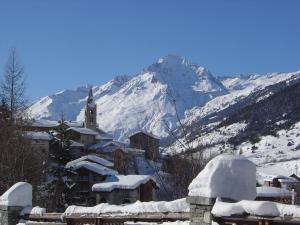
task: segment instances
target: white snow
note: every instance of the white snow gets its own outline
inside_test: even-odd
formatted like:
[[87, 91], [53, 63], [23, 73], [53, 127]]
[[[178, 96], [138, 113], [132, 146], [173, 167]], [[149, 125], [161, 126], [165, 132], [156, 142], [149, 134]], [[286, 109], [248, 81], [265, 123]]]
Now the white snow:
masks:
[[291, 197], [292, 195], [292, 191], [291, 191], [281, 188], [266, 186], [256, 187], [257, 193], [257, 197]]
[[85, 161], [81, 161], [67, 168], [75, 171], [76, 170], [80, 168], [84, 168], [86, 169], [94, 172], [101, 175], [114, 175], [118, 174], [118, 172], [109, 168], [103, 166], [97, 163], [95, 163], [87, 161], [83, 160]]
[[[116, 138], [120, 140], [128, 137], [128, 135], [141, 129], [147, 130], [160, 137], [166, 137], [169, 133], [164, 122], [165, 120], [171, 129], [177, 127], [177, 122], [173, 100], [175, 98], [177, 109], [182, 119], [186, 110], [197, 106], [202, 106], [208, 101], [217, 96], [227, 93], [227, 90], [217, 78], [213, 77], [209, 71], [201, 67], [195, 65], [183, 58], [176, 56], [168, 55], [156, 62], [133, 77], [118, 77], [101, 86], [95, 86], [93, 90], [95, 103], [97, 104], [97, 121], [100, 128], [114, 134]], [[59, 120], [61, 111], [63, 111], [68, 120], [73, 120], [84, 121], [84, 109], [89, 90], [86, 86], [75, 90], [67, 90], [47, 97], [40, 100], [30, 107], [29, 112], [35, 118], [46, 118], [55, 120]]]
[[52, 138], [53, 140], [53, 136], [46, 132], [42, 131], [27, 131], [25, 134], [27, 138], [34, 140], [41, 140], [50, 141]]
[[220, 197], [236, 200], [248, 199], [251, 200], [255, 199], [256, 195], [256, 168], [255, 164], [243, 157], [239, 156], [235, 156], [227, 154], [222, 154], [212, 159], [198, 175], [192, 182], [189, 187], [189, 196], [200, 196], [213, 198]]
[[98, 135], [98, 132], [95, 131], [91, 129], [87, 128], [73, 127], [71, 127], [67, 129], [67, 131], [70, 130], [72, 130], [81, 134], [90, 135], [94, 135], [94, 136]]
[[38, 119], [40, 120], [35, 120], [29, 125], [36, 127], [43, 127], [54, 128], [58, 126], [60, 124], [56, 121], [47, 120], [43, 119]]
[[124, 225], [159, 225], [157, 224], [162, 225], [189, 225], [190, 221], [189, 220], [187, 221], [179, 221], [169, 222], [171, 221], [159, 223], [151, 222], [133, 222], [129, 221], [124, 223]]
[[31, 206], [32, 204], [32, 187], [29, 183], [23, 182], [19, 182], [15, 184], [4, 193], [0, 198], [0, 205], [11, 206]]
[[92, 187], [92, 191], [97, 192], [110, 192], [114, 190], [115, 189], [126, 189], [133, 190], [140, 186], [140, 185], [145, 184], [151, 180], [152, 181], [158, 186], [160, 186], [158, 184], [152, 176], [148, 175], [117, 175], [115, 176], [110, 176], [106, 178], [103, 182], [95, 184]]
[[140, 130], [136, 132], [135, 132], [128, 136], [130, 137], [134, 136], [140, 133], [142, 133], [155, 139], [159, 139], [157, 140], [161, 139], [156, 135], [152, 134], [152, 133], [145, 130]]
[[113, 163], [107, 160], [95, 155], [90, 154], [81, 157], [75, 160], [69, 162], [64, 166], [67, 168], [75, 167], [77, 163], [81, 162], [82, 161], [90, 161], [96, 163], [97, 163], [106, 167], [113, 167], [114, 165]]
[[27, 214], [35, 215], [39, 215], [40, 216], [45, 213], [46, 213], [46, 209], [44, 208], [42, 208], [38, 206], [33, 207], [29, 206], [27, 207], [26, 207], [21, 211], [20, 215], [23, 216]]
[[84, 144], [83, 144], [79, 142], [73, 141], [75, 140], [70, 140], [70, 147], [84, 147]]
[[217, 200], [212, 210], [212, 215], [220, 217], [222, 216], [241, 215], [247, 214], [259, 216], [264, 216], [283, 217], [285, 216], [300, 217], [300, 206], [292, 205], [288, 205], [274, 202], [264, 201], [255, 201], [243, 200], [239, 202], [235, 203], [230, 203], [219, 201]]
[[189, 212], [189, 204], [187, 203], [185, 198], [169, 202], [163, 201], [142, 202], [138, 201], [132, 204], [124, 205], [112, 205], [105, 203], [103, 203], [93, 207], [71, 206], [67, 208], [64, 214], [67, 216], [74, 214], [94, 214], [98, 215], [107, 213], [130, 214], [149, 213], [162, 212], [160, 213], [175, 212]]

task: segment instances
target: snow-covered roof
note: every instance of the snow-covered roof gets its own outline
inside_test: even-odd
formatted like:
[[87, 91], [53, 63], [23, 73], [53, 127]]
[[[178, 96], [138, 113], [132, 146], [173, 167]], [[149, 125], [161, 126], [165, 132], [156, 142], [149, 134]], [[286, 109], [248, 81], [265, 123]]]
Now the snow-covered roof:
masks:
[[158, 187], [159, 185], [158, 184], [152, 176], [148, 175], [119, 175], [115, 176], [111, 176], [107, 177], [105, 181], [101, 183], [94, 184], [92, 188], [92, 191], [97, 192], [110, 192], [114, 190], [115, 189], [126, 189], [133, 190], [140, 186], [140, 185], [145, 184], [150, 181], [153, 181]]
[[113, 140], [112, 136], [106, 133], [98, 133], [96, 137], [96, 140]]
[[30, 126], [35, 127], [42, 127], [53, 128], [58, 126], [60, 124], [56, 121], [47, 120], [43, 119], [39, 119], [41, 120], [34, 120], [30, 125]]
[[65, 124], [70, 127], [83, 127], [83, 122], [79, 121], [64, 121]]
[[84, 147], [84, 144], [83, 144], [79, 142], [73, 141], [75, 140], [70, 140], [70, 147]]
[[127, 214], [150, 213], [159, 213], [182, 212], [189, 212], [189, 204], [187, 203], [185, 198], [181, 198], [183, 199], [179, 199], [172, 201], [168, 202], [164, 201], [160, 201], [142, 202], [138, 201], [132, 204], [124, 205], [112, 205], [105, 203], [100, 204], [93, 207], [74, 206], [69, 206], [66, 210], [64, 214], [66, 216], [70, 216], [74, 214], [91, 214], [100, 215], [106, 213], [113, 213], [124, 214], [129, 215]]
[[26, 135], [27, 138], [34, 140], [44, 140], [48, 141], [52, 139], [53, 137], [53, 136], [46, 132], [39, 131], [37, 132], [31, 131], [27, 131], [25, 135]]
[[94, 135], [94, 136], [98, 135], [98, 132], [95, 131], [91, 129], [87, 128], [73, 127], [71, 127], [67, 129], [67, 131], [72, 130], [78, 133], [88, 135]]
[[282, 175], [269, 175], [263, 180], [266, 181], [271, 182], [275, 180], [279, 180], [278, 181], [283, 183], [284, 182], [299, 182], [296, 178]]
[[98, 156], [94, 155], [90, 155], [92, 154], [84, 156], [83, 156], [75, 160], [68, 162], [65, 167], [68, 168], [73, 167], [78, 163], [82, 161], [89, 161], [100, 164], [101, 165], [108, 167], [113, 167], [114, 165], [113, 163], [102, 158]]
[[116, 171], [101, 165], [100, 164], [88, 161], [81, 161], [68, 168], [72, 170], [77, 170], [81, 168], [85, 168], [86, 169], [94, 172], [101, 175], [115, 175], [119, 173]]
[[286, 189], [279, 188], [275, 187], [265, 186], [261, 186], [263, 187], [258, 187], [256, 188], [257, 192], [257, 197], [279, 197], [292, 196], [292, 192]]
[[125, 150], [121, 148], [126, 146], [126, 144], [121, 142], [110, 140], [106, 140], [95, 144], [89, 147], [89, 150], [101, 150], [101, 152], [104, 152], [109, 153], [113, 152], [118, 149], [125, 151]]
[[139, 130], [141, 131], [138, 131], [134, 133], [129, 136], [130, 138], [140, 133], [142, 133], [155, 139], [159, 139], [157, 140], [161, 139], [157, 136], [151, 133], [144, 130]]
[[256, 166], [254, 163], [243, 157], [226, 154], [222, 154], [209, 161], [205, 167], [192, 182], [189, 186], [189, 196], [199, 196], [212, 198], [221, 197], [236, 200], [248, 199], [251, 200], [255, 199], [256, 195]]

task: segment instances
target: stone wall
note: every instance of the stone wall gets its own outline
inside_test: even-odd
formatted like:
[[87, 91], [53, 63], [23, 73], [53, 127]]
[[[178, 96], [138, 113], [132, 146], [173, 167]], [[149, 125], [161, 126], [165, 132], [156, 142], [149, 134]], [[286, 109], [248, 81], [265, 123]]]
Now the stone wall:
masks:
[[0, 224], [3, 225], [16, 225], [18, 222], [20, 218], [20, 213], [23, 209], [23, 207], [15, 206], [8, 206], [0, 205]]
[[212, 216], [211, 211], [213, 206], [215, 202], [215, 200], [214, 198], [210, 198], [197, 196], [188, 196], [187, 199], [187, 201], [190, 205], [190, 225], [211, 225], [212, 220]]

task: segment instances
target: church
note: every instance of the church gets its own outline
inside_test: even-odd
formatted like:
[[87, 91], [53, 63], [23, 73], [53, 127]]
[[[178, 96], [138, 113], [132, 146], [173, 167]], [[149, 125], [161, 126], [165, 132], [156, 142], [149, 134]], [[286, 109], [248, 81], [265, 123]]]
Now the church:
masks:
[[[159, 138], [145, 131], [140, 131], [133, 134], [129, 137], [129, 144], [114, 140], [112, 136], [99, 128], [97, 122], [97, 106], [94, 100], [93, 92], [91, 87], [88, 95], [85, 109], [84, 122], [72, 121], [65, 121], [35, 120], [27, 128], [27, 133], [35, 137], [32, 141], [33, 146], [47, 146], [43, 152], [44, 155], [50, 155], [51, 143], [60, 141], [62, 130], [69, 141], [68, 149], [72, 160], [66, 164], [65, 168], [70, 174], [67, 185], [73, 188], [76, 197], [72, 204], [87, 205], [92, 205], [101, 202], [107, 202], [113, 204], [122, 204], [138, 201], [151, 201], [155, 199], [155, 190], [160, 186], [152, 176], [155, 170], [148, 161], [159, 161]], [[128, 184], [126, 189], [109, 189], [109, 191], [94, 187], [111, 186], [120, 186], [128, 181], [132, 181], [132, 184]], [[125, 197], [123, 200], [116, 196], [116, 195]], [[44, 138], [47, 133], [47, 139]]]

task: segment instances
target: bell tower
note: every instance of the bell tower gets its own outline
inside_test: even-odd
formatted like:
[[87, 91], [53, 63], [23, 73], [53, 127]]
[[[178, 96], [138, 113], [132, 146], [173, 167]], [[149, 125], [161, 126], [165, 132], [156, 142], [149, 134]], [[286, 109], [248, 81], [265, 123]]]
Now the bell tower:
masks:
[[97, 121], [96, 123], [97, 115], [97, 108], [93, 98], [93, 93], [92, 88], [90, 88], [89, 95], [88, 97], [86, 106], [85, 111], [85, 120], [84, 124], [85, 128], [87, 128], [95, 130], [97, 129]]

